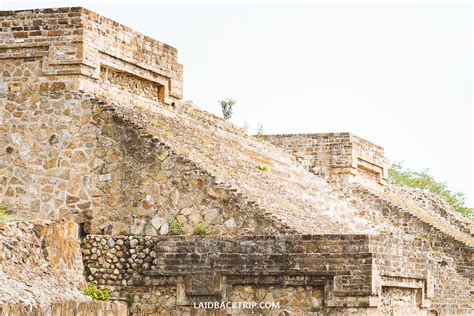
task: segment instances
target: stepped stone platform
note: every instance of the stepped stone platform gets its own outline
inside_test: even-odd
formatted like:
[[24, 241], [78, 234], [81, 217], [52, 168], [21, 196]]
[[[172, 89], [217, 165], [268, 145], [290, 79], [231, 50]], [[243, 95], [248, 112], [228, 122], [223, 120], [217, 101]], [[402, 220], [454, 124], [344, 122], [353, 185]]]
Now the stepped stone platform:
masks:
[[[0, 283], [0, 310], [7, 315], [104, 315], [230, 315], [469, 315], [473, 309], [473, 222], [458, 216], [447, 204], [428, 193], [387, 185], [387, 160], [381, 147], [347, 132], [292, 135], [265, 135], [263, 140], [247, 135], [242, 129], [187, 102], [181, 102], [183, 68], [178, 62], [176, 49], [81, 7], [0, 12], [0, 200], [17, 220], [0, 225], [0, 276], [5, 282]], [[88, 282], [109, 289], [113, 303], [92, 302], [80, 292]], [[200, 302], [269, 302], [254, 308], [201, 309]], [[52, 286], [43, 292], [45, 281]], [[22, 248], [14, 249], [22, 239]], [[12, 296], [7, 288], [16, 288]]]

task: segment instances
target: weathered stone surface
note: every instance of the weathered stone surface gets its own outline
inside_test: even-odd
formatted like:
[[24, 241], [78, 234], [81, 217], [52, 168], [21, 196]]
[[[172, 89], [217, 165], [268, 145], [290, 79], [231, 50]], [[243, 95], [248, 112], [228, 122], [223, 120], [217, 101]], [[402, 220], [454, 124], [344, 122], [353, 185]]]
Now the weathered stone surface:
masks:
[[79, 228], [77, 224], [71, 221], [63, 222], [16, 222], [0, 222], [0, 314], [5, 315], [19, 315], [18, 311], [24, 309], [33, 309], [39, 312], [47, 310], [54, 304], [58, 302], [67, 302], [71, 301], [84, 302], [91, 301], [88, 297], [84, 296], [80, 288], [85, 286], [83, 271], [82, 256], [78, 237], [79, 233]]
[[163, 237], [163, 235], [167, 235], [169, 231], [169, 225], [166, 223], [162, 225], [159, 232], [161, 236], [162, 235]]
[[[456, 265], [453, 261], [440, 265], [433, 249], [421, 247], [408, 238], [401, 239], [388, 236], [340, 235], [298, 235], [270, 237], [212, 237], [176, 238], [138, 236], [133, 238], [125, 236], [89, 236], [84, 239], [84, 261], [90, 280], [99, 283], [110, 282], [114, 289], [113, 295], [119, 297], [134, 295], [140, 286], [146, 287], [155, 284], [163, 284], [157, 287], [158, 294], [150, 293], [134, 302], [131, 311], [136, 312], [146, 304], [150, 308], [161, 311], [181, 310], [191, 312], [190, 302], [204, 302], [206, 295], [213, 295], [218, 301], [225, 296], [236, 300], [279, 303], [281, 308], [258, 309], [253, 312], [263, 312], [289, 310], [294, 313], [318, 312], [325, 315], [337, 312], [344, 315], [362, 311], [371, 304], [375, 314], [424, 315], [431, 309], [450, 311], [461, 315], [467, 311], [469, 292], [469, 281], [454, 269]], [[107, 244], [99, 241], [113, 238], [120, 246], [120, 253], [132, 253], [131, 257], [124, 265], [117, 263], [116, 268], [110, 267], [107, 273], [100, 273], [102, 265], [91, 255], [94, 244], [98, 244], [97, 253], [110, 257]], [[167, 293], [182, 303], [163, 304], [163, 293]], [[382, 294], [380, 304], [371, 302], [373, 292]], [[458, 298], [449, 299], [451, 291], [455, 291], [464, 303], [460, 304]], [[183, 286], [185, 296], [177, 296], [176, 291]], [[398, 275], [399, 271], [405, 271], [403, 278]], [[118, 273], [120, 278], [111, 278]], [[126, 284], [120, 280], [129, 280]]]
[[294, 134], [272, 135], [264, 135], [265, 140], [279, 147], [292, 154], [309, 170], [314, 173], [319, 175], [332, 182], [349, 181], [361, 181], [367, 184], [373, 184], [386, 185], [388, 174], [388, 162], [384, 155], [383, 148], [357, 136], [350, 133], [321, 133], [317, 134]]
[[104, 315], [125, 316], [129, 315], [126, 303], [117, 302], [83, 301], [80, 302], [76, 301], [69, 301], [67, 302], [59, 302], [52, 305], [50, 309], [45, 310], [43, 307], [24, 304], [16, 304], [12, 303], [8, 304], [0, 304], [0, 314], [12, 316], [21, 315], [37, 315], [41, 316], [52, 315], [86, 315], [95, 316]]

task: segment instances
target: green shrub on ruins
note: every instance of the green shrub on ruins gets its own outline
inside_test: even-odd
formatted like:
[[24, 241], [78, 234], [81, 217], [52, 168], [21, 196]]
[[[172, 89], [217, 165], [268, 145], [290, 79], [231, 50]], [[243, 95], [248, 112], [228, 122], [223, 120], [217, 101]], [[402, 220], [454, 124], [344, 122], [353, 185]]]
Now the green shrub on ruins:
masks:
[[258, 168], [260, 170], [263, 172], [267, 172], [269, 171], [269, 167], [266, 165], [259, 165]]
[[474, 208], [466, 206], [464, 193], [454, 192], [448, 188], [447, 183], [437, 181], [433, 176], [429, 174], [429, 170], [419, 171], [414, 171], [403, 166], [402, 163], [397, 162], [392, 164], [389, 169], [389, 177], [388, 179], [389, 183], [401, 186], [423, 189], [433, 193], [444, 199], [454, 210], [469, 218], [474, 218]]
[[167, 233], [171, 236], [182, 235], [183, 233], [183, 225], [176, 220], [174, 220], [170, 223], [169, 228], [169, 233]]
[[105, 289], [97, 288], [97, 286], [93, 283], [92, 283], [84, 290], [84, 294], [90, 297], [95, 301], [108, 301], [109, 299], [109, 294], [108, 289], [104, 288]]
[[7, 218], [7, 209], [5, 205], [1, 202], [0, 203], [0, 220], [3, 220]]
[[264, 135], [263, 128], [262, 124], [258, 124], [257, 129], [257, 131], [256, 136], [255, 136], [258, 141], [264, 141]]
[[210, 226], [203, 222], [201, 222], [197, 224], [195, 228], [195, 234], [200, 235], [209, 235], [212, 233], [212, 229]]
[[224, 119], [226, 120], [230, 119], [233, 113], [233, 107], [236, 102], [236, 100], [229, 98], [228, 98], [224, 100], [220, 100], [219, 103], [221, 107]]

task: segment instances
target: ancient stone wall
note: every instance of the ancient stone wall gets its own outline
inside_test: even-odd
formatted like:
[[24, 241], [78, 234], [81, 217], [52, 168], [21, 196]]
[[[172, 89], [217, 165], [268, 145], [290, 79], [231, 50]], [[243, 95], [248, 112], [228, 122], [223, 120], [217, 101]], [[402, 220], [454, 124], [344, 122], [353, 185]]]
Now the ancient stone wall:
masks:
[[472, 235], [474, 235], [474, 223], [460, 213], [452, 209], [452, 207], [444, 200], [435, 194], [431, 193], [431, 192], [415, 188], [405, 187], [401, 187], [392, 185], [388, 187], [388, 191], [393, 195], [399, 196], [403, 200], [410, 201], [415, 206], [428, 212], [440, 221], [445, 222], [465, 233]]
[[288, 310], [294, 313], [309, 312], [321, 312], [325, 308], [370, 306], [369, 297], [372, 292], [372, 256], [369, 252], [368, 237], [351, 235], [303, 236], [299, 235], [267, 237], [259, 236], [250, 236], [234, 238], [195, 237], [190, 239], [181, 237], [121, 236], [89, 235], [84, 239], [83, 251], [88, 281], [110, 288], [113, 298], [128, 301], [133, 315], [138, 315], [142, 312], [154, 313], [193, 310], [194, 304], [211, 301], [252, 301], [279, 302], [281, 311]]
[[84, 241], [84, 256], [88, 280], [111, 288], [114, 298], [130, 302], [132, 314], [145, 310], [156, 313], [166, 310], [191, 311], [199, 302], [220, 301], [229, 302], [247, 300], [280, 303], [280, 311], [303, 312], [321, 312], [325, 314], [347, 313], [353, 308], [358, 308], [359, 312], [404, 315], [427, 315], [430, 311], [443, 315], [467, 315], [473, 306], [469, 294], [470, 289], [469, 276], [459, 269], [457, 258], [435, 250], [430, 245], [420, 241], [387, 236], [300, 236], [220, 238], [198, 237], [191, 239], [158, 237], [89, 235]]
[[77, 316], [101, 316], [105, 315], [122, 316], [128, 316], [127, 304], [120, 302], [111, 302], [89, 301], [80, 302], [74, 301], [57, 302], [46, 309], [39, 307], [29, 305], [17, 304], [8, 304], [0, 305], [0, 314], [4, 316], [22, 316], [26, 315], [45, 316], [62, 316], [66, 315]]
[[51, 269], [59, 271], [78, 283], [84, 285], [84, 280], [81, 274], [83, 270], [83, 266], [81, 250], [79, 242], [79, 228], [78, 224], [72, 221], [50, 222], [27, 222], [15, 221], [13, 222], [0, 222], [1, 239], [0, 248], [0, 265], [4, 272], [9, 271], [10, 265], [20, 264], [31, 268], [40, 268], [46, 263]]
[[[387, 220], [396, 228], [386, 232], [393, 236], [398, 236], [396, 240], [380, 235], [372, 239], [373, 249], [376, 254], [374, 262], [381, 276], [380, 281], [393, 285], [396, 289], [388, 289], [386, 285], [382, 285], [382, 291], [378, 296], [383, 300], [384, 312], [390, 314], [395, 305], [406, 301], [401, 301], [396, 297], [410, 288], [412, 297], [419, 296], [418, 302], [420, 306], [426, 305], [427, 310], [436, 311], [437, 315], [467, 315], [474, 305], [469, 293], [472, 288], [471, 282], [474, 274], [473, 255], [474, 251], [472, 238], [461, 230], [456, 230], [438, 217], [430, 217], [425, 213], [418, 214], [419, 210], [408, 210], [408, 205], [403, 204], [397, 205], [384, 198], [384, 193], [376, 193], [361, 186], [357, 186], [352, 192], [351, 199], [360, 198], [358, 207], [365, 212], [368, 217], [373, 218], [382, 224]], [[426, 280], [423, 291], [421, 284], [417, 283], [421, 279]], [[411, 314], [412, 312], [400, 310], [399, 314]], [[428, 298], [424, 304], [423, 298]], [[394, 300], [399, 303], [392, 304]]]
[[[94, 182], [92, 175], [95, 166], [93, 160], [89, 160], [96, 142], [97, 128], [91, 125], [92, 115], [87, 102], [83, 103], [79, 95], [69, 92], [40, 89], [41, 83], [22, 83], [20, 92], [8, 92], [2, 101], [5, 106], [0, 113], [1, 126], [0, 147], [0, 178], [3, 201], [7, 208], [26, 217], [57, 219], [73, 214], [77, 214], [90, 207], [92, 200], [90, 189]], [[0, 66], [11, 67], [11, 63], [0, 64]]]
[[8, 208], [26, 217], [58, 219], [72, 216], [79, 222], [89, 222], [85, 225], [86, 231], [93, 233], [167, 235], [170, 222], [176, 221], [183, 225], [183, 234], [193, 234], [196, 225], [202, 222], [210, 228], [213, 234], [240, 234], [256, 232], [263, 233], [273, 231], [269, 220], [256, 211], [256, 206], [248, 203], [228, 188], [217, 186], [214, 178], [191, 162], [173, 153], [169, 147], [147, 138], [136, 125], [121, 121], [99, 107], [93, 108], [93, 101], [83, 94], [64, 91], [41, 91], [39, 84], [31, 83], [20, 93], [8, 93], [2, 119], [5, 124], [1, 126], [2, 134], [0, 138], [0, 162], [3, 202]]
[[184, 157], [176, 154], [171, 148], [142, 132], [140, 128], [131, 122], [127, 122], [100, 107], [93, 108], [95, 124], [101, 128], [97, 138], [98, 142], [94, 151], [96, 158], [101, 161], [97, 168], [98, 174], [93, 204], [90, 215], [93, 219], [86, 228], [88, 233], [125, 234], [143, 234], [152, 236], [168, 234], [170, 223], [177, 222], [182, 224], [183, 234], [193, 234], [197, 225], [201, 223], [210, 229], [209, 233], [221, 235], [264, 234], [274, 233], [279, 229], [260, 213], [255, 205], [246, 201], [227, 187], [217, 185], [214, 177]]
[[71, 221], [65, 222], [30, 222], [16, 221], [14, 222], [0, 222], [0, 305], [6, 310], [16, 310], [24, 308], [41, 309], [51, 308], [52, 304], [62, 301], [88, 301], [79, 288], [85, 286], [82, 257], [79, 239], [78, 224]]
[[[254, 232], [267, 233], [276, 231], [268, 218], [255, 211], [258, 207], [244, 200], [229, 188], [216, 185], [216, 179], [188, 160], [173, 153], [170, 148], [143, 134], [138, 126], [115, 119], [100, 108], [92, 108], [97, 96], [123, 103], [140, 101], [140, 106], [148, 104], [165, 106], [173, 98], [180, 98], [182, 68], [177, 62], [176, 49], [142, 35], [92, 12], [79, 8], [63, 8], [2, 13], [2, 33], [0, 48], [0, 70], [3, 74], [3, 81], [0, 87], [1, 100], [0, 113], [0, 177], [2, 201], [8, 208], [26, 218], [40, 218], [57, 219], [73, 216], [78, 222], [89, 222], [84, 226], [88, 232], [147, 234], [152, 235], [167, 234], [170, 222], [177, 221], [183, 226], [183, 233], [192, 234], [196, 225], [202, 222], [215, 234], [240, 234]], [[94, 98], [77, 90], [84, 87]], [[245, 223], [246, 229], [239, 229]]]
[[[143, 93], [144, 98], [158, 99], [163, 102], [168, 103], [182, 98], [182, 76], [183, 68], [177, 61], [177, 49], [140, 33], [96, 13], [82, 9], [84, 25], [84, 40], [87, 44], [84, 54], [84, 60], [88, 63], [95, 65], [100, 61], [100, 67], [95, 67], [93, 78], [102, 77], [101, 83], [113, 85], [116, 78], [120, 83], [128, 83], [128, 87], [122, 86], [118, 90], [127, 90], [133, 94]], [[159, 92], [158, 96], [153, 92]]]
[[[467, 247], [464, 250], [457, 246], [459, 253], [454, 253], [442, 248], [454, 246], [450, 243], [423, 239], [395, 238], [384, 235], [380, 235], [372, 238], [370, 251], [374, 253], [373, 263], [378, 274], [375, 281], [376, 287], [383, 291], [378, 293], [381, 301], [382, 311], [386, 314], [415, 315], [420, 311], [416, 312], [412, 308], [424, 308], [426, 313], [431, 313], [435, 315], [467, 315], [474, 309], [474, 303], [470, 294], [471, 290], [472, 271], [466, 271], [462, 258], [467, 258], [472, 255], [474, 249]], [[410, 301], [415, 302], [417, 306], [409, 305]], [[399, 296], [405, 294], [402, 300]]]
[[[126, 90], [133, 95], [140, 95], [169, 104], [182, 98], [182, 67], [177, 61], [177, 49], [134, 31], [129, 28], [83, 8], [59, 8], [57, 9], [41, 9], [17, 11], [2, 11], [0, 16], [2, 25], [0, 33], [0, 62], [22, 61], [37, 62], [40, 67], [33, 72], [3, 71], [3, 78], [13, 86], [21, 84], [17, 77], [27, 77], [36, 80], [40, 77], [45, 89], [51, 85], [57, 89], [83, 90], [108, 96], [120, 90]], [[109, 88], [116, 86], [116, 78], [125, 78], [129, 83], [128, 87], [122, 86], [108, 93]]]
[[35, 315], [110, 315], [125, 316], [128, 312], [126, 303], [114, 302], [94, 302], [81, 291], [86, 285], [83, 273], [84, 269], [79, 234], [79, 225], [72, 221], [37, 221], [33, 222], [17, 221], [9, 222], [0, 222], [0, 314], [6, 316]]
[[353, 179], [367, 183], [374, 183], [385, 185], [388, 175], [388, 168], [383, 148], [361, 138], [349, 133], [321, 133], [317, 134], [295, 134], [273, 135], [265, 135], [265, 140], [291, 153], [312, 172], [322, 176], [328, 180], [337, 182], [350, 181]]

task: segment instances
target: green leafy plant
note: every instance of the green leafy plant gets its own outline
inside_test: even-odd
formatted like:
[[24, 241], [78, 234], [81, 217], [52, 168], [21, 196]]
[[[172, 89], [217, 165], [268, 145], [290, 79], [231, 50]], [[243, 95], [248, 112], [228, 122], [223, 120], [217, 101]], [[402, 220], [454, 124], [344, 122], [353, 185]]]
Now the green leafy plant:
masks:
[[7, 208], [1, 201], [0, 203], [0, 220], [2, 220], [6, 219], [8, 215], [7, 212]]
[[229, 98], [228, 98], [224, 100], [220, 100], [219, 103], [221, 107], [224, 119], [226, 120], [230, 119], [233, 113], [233, 107], [236, 102], [236, 100]]
[[450, 190], [445, 182], [439, 182], [430, 174], [428, 169], [423, 171], [414, 171], [403, 166], [399, 161], [391, 165], [389, 169], [389, 177], [388, 179], [389, 183], [401, 186], [423, 189], [433, 193], [444, 199], [453, 209], [470, 218], [474, 218], [474, 208], [466, 206], [464, 193], [454, 192]]
[[95, 107], [92, 109], [92, 113], [95, 115], [99, 114], [103, 112], [103, 109], [98, 107]]
[[12, 214], [14, 213], [10, 212], [9, 211], [5, 204], [2, 204], [4, 203], [0, 201], [0, 220], [24, 220], [31, 219], [26, 216], [17, 214]]
[[174, 220], [170, 223], [169, 228], [169, 235], [174, 236], [178, 235], [182, 235], [183, 233], [183, 225], [176, 220]]
[[84, 291], [84, 294], [90, 297], [95, 301], [108, 301], [109, 299], [109, 292], [107, 288], [98, 288], [95, 283], [91, 283]]
[[134, 298], [133, 294], [129, 294], [127, 297], [127, 304], [129, 308], [133, 306], [132, 305], [134, 304]]
[[269, 167], [266, 165], [260, 165], [256, 167], [263, 172], [267, 172], [269, 171]]
[[263, 128], [262, 124], [259, 123], [257, 126], [257, 132], [255, 137], [256, 137], [258, 141], [263, 141], [265, 137], [264, 136]]
[[195, 233], [198, 235], [209, 235], [212, 233], [212, 229], [210, 226], [203, 222], [201, 222], [197, 224], [195, 228]]

